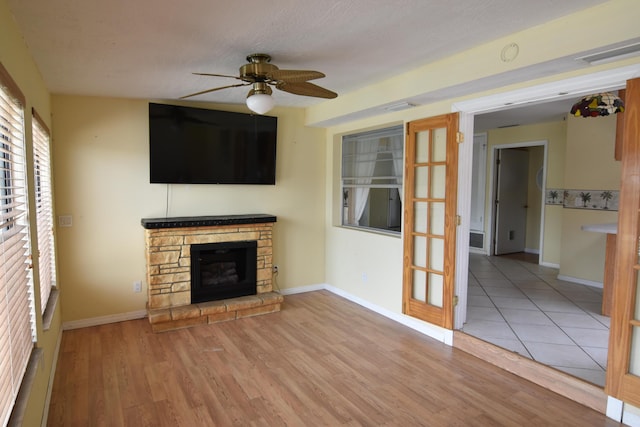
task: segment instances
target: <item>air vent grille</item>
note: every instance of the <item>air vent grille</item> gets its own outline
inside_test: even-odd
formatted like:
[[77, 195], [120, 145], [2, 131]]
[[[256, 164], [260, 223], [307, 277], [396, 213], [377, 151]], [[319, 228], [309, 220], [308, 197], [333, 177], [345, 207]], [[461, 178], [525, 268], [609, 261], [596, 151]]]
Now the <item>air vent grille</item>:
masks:
[[616, 60], [622, 59], [640, 54], [640, 42], [632, 44], [588, 55], [577, 57], [576, 60], [582, 60], [592, 65], [595, 65]]
[[484, 235], [481, 233], [477, 233], [471, 232], [470, 235], [470, 247], [481, 249], [483, 249]]

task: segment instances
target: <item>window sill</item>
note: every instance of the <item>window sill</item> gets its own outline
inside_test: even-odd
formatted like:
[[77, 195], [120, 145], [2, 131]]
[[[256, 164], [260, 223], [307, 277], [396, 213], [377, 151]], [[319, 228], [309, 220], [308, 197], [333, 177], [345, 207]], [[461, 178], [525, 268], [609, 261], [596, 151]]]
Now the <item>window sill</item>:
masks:
[[51, 291], [42, 319], [43, 323], [43, 330], [47, 332], [50, 328], [53, 317], [58, 300], [59, 295], [59, 291], [54, 287]]
[[14, 405], [7, 427], [17, 427], [22, 426], [31, 390], [36, 374], [38, 365], [43, 359], [44, 351], [40, 348], [33, 348], [27, 367], [26, 371], [21, 383], [19, 392]]
[[341, 228], [358, 231], [371, 233], [391, 237], [399, 238], [402, 236], [401, 231], [386, 230], [374, 228], [359, 226], [353, 226], [342, 224], [338, 226]]

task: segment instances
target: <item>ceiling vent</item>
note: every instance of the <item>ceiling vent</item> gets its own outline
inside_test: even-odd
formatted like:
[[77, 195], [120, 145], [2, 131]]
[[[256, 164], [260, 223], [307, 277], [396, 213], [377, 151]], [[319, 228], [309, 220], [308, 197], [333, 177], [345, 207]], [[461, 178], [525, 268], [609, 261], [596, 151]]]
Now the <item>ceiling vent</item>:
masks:
[[582, 60], [592, 65], [596, 65], [623, 59], [640, 54], [640, 42], [596, 53], [574, 58], [577, 60]]
[[415, 104], [408, 102], [402, 102], [398, 103], [385, 106], [382, 108], [386, 111], [391, 111], [389, 112], [396, 111], [400, 111], [411, 108], [417, 106], [417, 104]]

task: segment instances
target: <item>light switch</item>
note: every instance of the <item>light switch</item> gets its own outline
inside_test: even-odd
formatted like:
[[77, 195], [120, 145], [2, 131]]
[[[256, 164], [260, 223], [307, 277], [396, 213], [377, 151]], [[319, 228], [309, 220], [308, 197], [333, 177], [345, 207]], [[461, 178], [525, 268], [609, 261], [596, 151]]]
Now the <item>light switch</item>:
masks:
[[72, 225], [72, 216], [70, 215], [62, 215], [64, 216], [59, 216], [59, 226], [62, 227], [71, 227]]

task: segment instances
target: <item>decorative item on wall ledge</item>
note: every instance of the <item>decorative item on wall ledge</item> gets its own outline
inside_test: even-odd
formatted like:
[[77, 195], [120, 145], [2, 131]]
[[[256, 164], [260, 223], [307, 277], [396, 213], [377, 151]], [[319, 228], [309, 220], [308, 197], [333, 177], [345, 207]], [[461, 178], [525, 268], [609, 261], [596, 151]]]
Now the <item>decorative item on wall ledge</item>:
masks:
[[574, 190], [552, 189], [547, 189], [545, 195], [545, 205], [560, 205], [564, 208], [598, 210], [618, 211], [619, 197], [619, 190]]
[[590, 95], [584, 97], [574, 104], [573, 105], [570, 111], [573, 116], [586, 118], [591, 117], [606, 116], [622, 112], [624, 112], [624, 103], [618, 96], [612, 93], [599, 93]]

